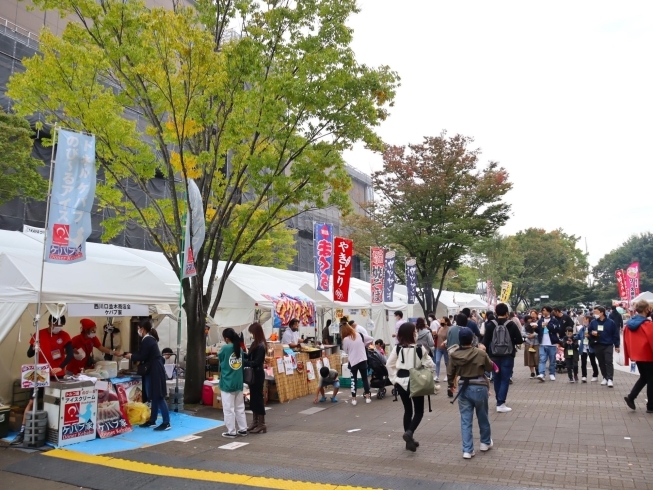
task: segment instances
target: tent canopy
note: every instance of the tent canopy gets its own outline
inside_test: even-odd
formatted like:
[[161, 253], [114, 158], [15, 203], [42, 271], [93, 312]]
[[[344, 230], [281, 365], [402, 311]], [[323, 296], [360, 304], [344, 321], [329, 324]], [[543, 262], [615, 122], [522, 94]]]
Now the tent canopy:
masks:
[[644, 300], [651, 302], [653, 302], [653, 293], [649, 292], [650, 291], [646, 291], [641, 293], [631, 300], [631, 304], [634, 305], [637, 301]]

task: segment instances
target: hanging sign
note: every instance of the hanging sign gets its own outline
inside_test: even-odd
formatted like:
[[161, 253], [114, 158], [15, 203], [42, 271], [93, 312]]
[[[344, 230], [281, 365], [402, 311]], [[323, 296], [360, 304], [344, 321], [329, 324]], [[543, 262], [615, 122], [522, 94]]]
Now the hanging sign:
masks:
[[314, 223], [313, 237], [314, 245], [314, 266], [316, 278], [316, 290], [328, 292], [333, 260], [333, 242], [332, 225], [323, 223]]
[[384, 266], [385, 249], [379, 247], [371, 247], [370, 254], [370, 269], [371, 301], [372, 304], [381, 304], [383, 301]]
[[127, 316], [149, 316], [149, 309], [148, 305], [121, 302], [108, 300], [105, 302], [97, 303], [79, 304], [71, 303], [67, 304], [68, 315], [72, 317], [96, 317], [100, 316], [104, 317]]
[[96, 182], [95, 159], [95, 136], [60, 129], [58, 136], [48, 221], [48, 229], [46, 239], [46, 252], [45, 261], [54, 263], [67, 264], [86, 260], [86, 241], [92, 230], [91, 215], [94, 199]]
[[334, 274], [334, 301], [347, 302], [348, 298], [350, 280], [352, 264], [353, 246], [353, 241], [340, 237], [335, 237], [334, 248], [334, 257], [335, 261]]
[[405, 267], [405, 271], [407, 292], [407, 296], [408, 304], [415, 304], [416, 300], [417, 284], [417, 275], [416, 258], [406, 258]]
[[25, 389], [45, 387], [50, 385], [50, 364], [37, 364], [36, 371], [34, 364], [21, 365], [21, 388]]

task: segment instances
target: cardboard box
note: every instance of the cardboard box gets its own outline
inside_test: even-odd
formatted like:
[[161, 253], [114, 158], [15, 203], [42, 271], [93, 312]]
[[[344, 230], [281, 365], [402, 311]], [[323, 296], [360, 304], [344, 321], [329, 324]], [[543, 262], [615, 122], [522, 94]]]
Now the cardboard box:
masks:
[[222, 409], [223, 407], [221, 397], [221, 391], [219, 387], [220, 386], [214, 386], [213, 389], [213, 408]]

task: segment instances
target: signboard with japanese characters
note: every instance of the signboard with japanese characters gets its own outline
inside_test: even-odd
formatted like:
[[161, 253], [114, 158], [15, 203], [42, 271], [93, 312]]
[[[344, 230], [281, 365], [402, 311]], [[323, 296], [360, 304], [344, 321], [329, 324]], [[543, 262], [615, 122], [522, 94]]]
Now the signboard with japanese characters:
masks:
[[620, 299], [624, 301], [628, 301], [629, 299], [627, 288], [627, 277], [625, 271], [621, 269], [615, 271], [619, 295]]
[[383, 303], [384, 264], [385, 254], [384, 248], [380, 247], [371, 247], [370, 256], [370, 269], [371, 301], [372, 304], [379, 304]]
[[405, 265], [405, 270], [407, 293], [407, 299], [408, 304], [415, 304], [416, 300], [417, 286], [417, 275], [416, 258], [406, 258]]
[[[97, 435], [102, 439], [132, 431], [132, 427], [124, 413], [124, 409], [113, 383], [109, 383], [107, 390], [99, 391], [98, 396], [97, 423]], [[128, 382], [130, 378], [124, 380]]]
[[628, 300], [631, 301], [640, 294], [640, 277], [639, 262], [635, 262], [630, 264], [626, 270]]
[[385, 254], [385, 259], [384, 263], [385, 267], [384, 272], [384, 302], [389, 303], [393, 301], [393, 296], [395, 281], [395, 269], [396, 255], [395, 251], [391, 250], [387, 250]]
[[84, 388], [75, 388], [67, 390], [62, 390], [58, 440], [59, 440], [59, 446], [64, 446], [89, 440], [95, 439], [96, 435], [96, 426], [98, 393], [94, 386]]
[[46, 251], [45, 260], [52, 263], [67, 264], [86, 260], [86, 240], [92, 232], [91, 216], [96, 184], [95, 155], [95, 136], [59, 129], [57, 140], [57, 148], [53, 174], [51, 198], [46, 239]]
[[34, 364], [21, 365], [21, 388], [26, 389], [30, 389], [35, 387], [42, 388], [50, 385], [50, 364], [37, 364], [36, 371]]
[[96, 303], [80, 304], [70, 303], [67, 305], [68, 309], [68, 315], [72, 317], [100, 317], [143, 316], [149, 316], [149, 306], [141, 304], [127, 303], [120, 301], [105, 301], [107, 302]]
[[316, 282], [316, 290], [328, 292], [333, 263], [333, 238], [332, 225], [323, 223], [314, 223], [313, 239], [314, 243], [314, 254]]
[[352, 264], [353, 246], [353, 241], [340, 237], [335, 237], [334, 246], [334, 294], [333, 292], [334, 301], [346, 302], [350, 299], [348, 297]]

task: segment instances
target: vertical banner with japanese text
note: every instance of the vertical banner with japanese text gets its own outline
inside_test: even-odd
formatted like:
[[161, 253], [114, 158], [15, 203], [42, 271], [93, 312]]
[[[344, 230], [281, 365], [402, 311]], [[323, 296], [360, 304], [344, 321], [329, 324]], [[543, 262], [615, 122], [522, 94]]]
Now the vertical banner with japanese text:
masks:
[[501, 292], [499, 300], [502, 303], [507, 303], [509, 300], [511, 293], [512, 286], [512, 282], [507, 281], [503, 281], [501, 287]]
[[393, 296], [395, 281], [395, 272], [396, 252], [388, 249], [385, 253], [384, 266], [384, 302], [389, 303], [393, 301]]
[[334, 289], [333, 296], [335, 301], [348, 302], [348, 296], [352, 264], [353, 248], [353, 241], [340, 237], [335, 237], [334, 242], [334, 252], [333, 256], [334, 262]]
[[384, 264], [385, 250], [381, 247], [371, 247], [370, 252], [370, 273], [371, 295], [371, 304], [379, 304], [383, 303]]
[[629, 299], [627, 288], [627, 277], [625, 271], [621, 269], [615, 271], [616, 278], [619, 297], [622, 301], [628, 301]]
[[626, 270], [627, 281], [627, 285], [628, 301], [632, 302], [633, 299], [640, 294], [640, 275], [639, 262], [635, 262], [630, 264]]
[[417, 275], [416, 258], [406, 258], [405, 263], [405, 270], [407, 293], [407, 300], [408, 304], [415, 304], [416, 300], [417, 284]]
[[95, 157], [95, 136], [59, 129], [57, 139], [57, 147], [54, 165], [50, 207], [48, 217], [45, 261], [54, 263], [67, 264], [86, 260], [86, 241], [92, 232], [91, 213], [93, 204], [96, 184]]
[[193, 180], [188, 180], [188, 193], [189, 211], [187, 212], [185, 236], [183, 278], [194, 277], [197, 273], [195, 262], [195, 255], [202, 247], [205, 237], [205, 215], [203, 206], [201, 193]]
[[330, 276], [332, 271], [333, 257], [333, 233], [331, 224], [319, 223], [314, 223], [313, 237], [314, 245], [314, 258], [316, 281], [316, 290], [328, 292], [330, 289]]

